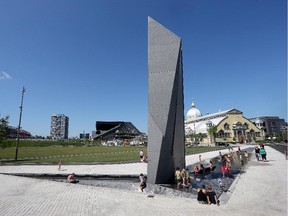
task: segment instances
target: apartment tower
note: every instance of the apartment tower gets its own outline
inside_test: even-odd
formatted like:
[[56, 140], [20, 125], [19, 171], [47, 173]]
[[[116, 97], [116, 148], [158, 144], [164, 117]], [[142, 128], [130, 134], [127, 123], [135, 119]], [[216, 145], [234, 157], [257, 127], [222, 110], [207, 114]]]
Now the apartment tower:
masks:
[[52, 114], [51, 119], [51, 130], [50, 135], [53, 140], [60, 140], [67, 139], [68, 137], [69, 119], [68, 117], [63, 114]]

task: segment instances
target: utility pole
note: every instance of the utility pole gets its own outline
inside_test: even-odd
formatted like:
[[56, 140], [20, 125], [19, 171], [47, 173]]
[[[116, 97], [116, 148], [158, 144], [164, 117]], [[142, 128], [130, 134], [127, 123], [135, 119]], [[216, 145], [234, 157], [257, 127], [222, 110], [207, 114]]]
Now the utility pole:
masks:
[[24, 85], [21, 91], [22, 93], [21, 104], [19, 108], [20, 108], [20, 114], [18, 127], [17, 136], [16, 148], [15, 161], [17, 161], [18, 155], [19, 138], [20, 134], [21, 124], [22, 113], [23, 105], [23, 101], [25, 90], [25, 88]]

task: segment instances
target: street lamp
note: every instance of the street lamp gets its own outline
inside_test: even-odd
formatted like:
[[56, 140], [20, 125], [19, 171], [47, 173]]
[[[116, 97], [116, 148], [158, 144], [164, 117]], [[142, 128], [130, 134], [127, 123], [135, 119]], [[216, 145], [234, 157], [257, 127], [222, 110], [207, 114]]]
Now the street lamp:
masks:
[[20, 114], [18, 128], [17, 133], [17, 137], [16, 148], [15, 161], [17, 161], [18, 155], [19, 139], [20, 132], [21, 126], [22, 111], [23, 107], [23, 101], [25, 90], [26, 92], [24, 85], [21, 91], [22, 92], [21, 103], [21, 104], [19, 108], [20, 108]]

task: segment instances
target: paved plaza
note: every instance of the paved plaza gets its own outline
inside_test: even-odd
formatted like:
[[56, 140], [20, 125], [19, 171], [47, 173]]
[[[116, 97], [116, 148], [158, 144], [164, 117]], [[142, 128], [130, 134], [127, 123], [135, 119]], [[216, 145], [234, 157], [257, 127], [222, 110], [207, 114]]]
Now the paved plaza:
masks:
[[[64, 183], [53, 181], [6, 175], [2, 173], [26, 173], [49, 174], [66, 174], [74, 172], [83, 175], [87, 174], [99, 175], [103, 174], [112, 175], [139, 175], [139, 173], [147, 174], [147, 163], [142, 163], [99, 165], [75, 165], [63, 166], [60, 172], [57, 166], [46, 165], [46, 166], [27, 165], [19, 166], [0, 166], [0, 179], [1, 183], [0, 192], [0, 216], [31, 215], [114, 215], [120, 216], [125, 215], [198, 215], [260, 215], [287, 216], [287, 161], [283, 154], [267, 146], [266, 149], [268, 162], [257, 162], [254, 156], [245, 168], [245, 172], [238, 176], [231, 187], [231, 191], [224, 194], [220, 197], [222, 205], [220, 206], [199, 204], [196, 199], [183, 198], [179, 197], [170, 197], [162, 195], [147, 196], [152, 194], [133, 191], [90, 186], [86, 185]], [[198, 159], [198, 155], [190, 155], [186, 157], [186, 165], [197, 163]], [[203, 160], [212, 158], [218, 155], [218, 151], [213, 152], [201, 153]], [[252, 146], [244, 145], [241, 150]]]

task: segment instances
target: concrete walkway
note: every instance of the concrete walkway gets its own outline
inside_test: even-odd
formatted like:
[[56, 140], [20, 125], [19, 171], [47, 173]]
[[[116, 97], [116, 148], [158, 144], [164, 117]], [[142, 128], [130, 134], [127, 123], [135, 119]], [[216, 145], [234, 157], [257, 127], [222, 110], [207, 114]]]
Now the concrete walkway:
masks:
[[[265, 215], [282, 216], [287, 215], [287, 162], [283, 154], [269, 147], [265, 147], [267, 152], [267, 158], [270, 162], [259, 162], [254, 159], [249, 163], [244, 173], [239, 176], [234, 182], [234, 189], [226, 194], [227, 202], [219, 207], [212, 205], [211, 206], [198, 204], [197, 200], [184, 198], [167, 197], [159, 195], [149, 197], [147, 193], [142, 193], [123, 190], [75, 184], [62, 183], [51, 181], [4, 175], [0, 174], [0, 215], [65, 215], [147, 215], [225, 215]], [[30, 173], [67, 174], [73, 172], [77, 174], [100, 174], [139, 175], [140, 172], [147, 174], [147, 163], [135, 163], [133, 164], [97, 165], [79, 165], [63, 166], [61, 171], [58, 171], [58, 166], [0, 166], [0, 173]], [[198, 161], [198, 155], [191, 155], [186, 157], [187, 166]], [[218, 151], [214, 152], [202, 153], [202, 159], [208, 159], [218, 155]]]

